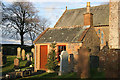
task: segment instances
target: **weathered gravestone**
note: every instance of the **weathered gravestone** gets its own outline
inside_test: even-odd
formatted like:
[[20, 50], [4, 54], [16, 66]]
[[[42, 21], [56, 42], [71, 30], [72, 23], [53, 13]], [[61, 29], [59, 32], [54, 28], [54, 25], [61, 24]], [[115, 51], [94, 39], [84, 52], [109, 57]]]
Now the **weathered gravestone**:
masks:
[[0, 47], [0, 66], [4, 65], [3, 64], [2, 57], [2, 47]]
[[97, 69], [99, 66], [99, 57], [97, 56], [91, 55], [90, 58], [90, 69]]
[[28, 53], [26, 56], [28, 61], [30, 61], [30, 55]]
[[69, 61], [70, 59], [69, 64], [69, 72], [73, 72], [74, 70], [74, 55], [72, 54], [69, 55]]
[[21, 48], [19, 46], [17, 49], [17, 58], [21, 58]]
[[68, 73], [69, 69], [68, 71], [68, 56], [69, 56], [67, 52], [68, 51], [62, 51], [60, 57], [60, 68], [59, 75], [61, 75], [67, 73]]
[[33, 47], [31, 50], [31, 51], [33, 54], [34, 56], [34, 51], [35, 51]]
[[25, 60], [25, 51], [26, 50], [22, 49], [22, 60]]
[[80, 76], [80, 78], [89, 78], [89, 67], [90, 69], [89, 64], [89, 56], [90, 54], [88, 49], [84, 48], [80, 48], [78, 51], [78, 55], [79, 53], [78, 57], [78, 61], [76, 62], [78, 62], [77, 66], [78, 76]]
[[33, 59], [31, 55], [30, 60], [31, 62]]
[[19, 59], [17, 58], [15, 59], [14, 60], [14, 67], [17, 68], [19, 67]]

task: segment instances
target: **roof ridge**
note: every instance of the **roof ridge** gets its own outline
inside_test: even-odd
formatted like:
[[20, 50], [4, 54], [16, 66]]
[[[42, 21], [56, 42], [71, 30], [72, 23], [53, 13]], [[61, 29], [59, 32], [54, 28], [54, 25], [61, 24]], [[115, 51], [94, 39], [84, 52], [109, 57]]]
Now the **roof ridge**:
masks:
[[68, 28], [74, 28], [79, 27], [83, 27], [85, 25], [76, 25], [72, 26], [64, 26], [51, 28], [49, 29], [57, 29]]
[[[82, 9], [86, 9], [86, 7], [82, 7], [82, 8], [73, 9], [69, 9], [66, 11], [77, 10]], [[102, 4], [104, 5], [100, 5], [89, 7], [92, 8], [102, 6], [106, 6], [110, 4]]]
[[54, 26], [55, 28], [56, 26], [61, 19], [67, 11], [67, 8], [62, 15], [58, 20]]

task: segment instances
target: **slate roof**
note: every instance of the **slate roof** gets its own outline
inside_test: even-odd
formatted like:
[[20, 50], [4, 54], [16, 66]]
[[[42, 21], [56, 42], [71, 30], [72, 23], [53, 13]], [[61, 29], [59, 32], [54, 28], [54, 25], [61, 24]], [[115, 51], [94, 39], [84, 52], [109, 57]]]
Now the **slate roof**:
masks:
[[82, 26], [80, 27], [71, 27], [67, 28], [69, 27], [65, 28], [54, 28], [50, 29], [43, 34], [35, 43], [50, 43], [55, 41], [56, 42], [62, 42], [60, 43], [64, 42], [62, 43], [67, 42], [82, 42], [78, 40], [81, 38], [79, 37], [84, 37], [83, 34], [84, 31], [86, 33], [87, 32], [86, 29], [87, 31], [89, 26]]
[[[75, 9], [67, 10], [57, 23], [55, 26], [56, 27], [68, 26], [79, 25], [83, 25], [84, 18], [83, 14], [86, 13], [86, 8], [78, 8], [80, 9]], [[99, 6], [95, 6], [90, 8], [91, 13], [93, 13], [93, 26], [102, 25], [109, 25], [109, 5], [101, 5]]]

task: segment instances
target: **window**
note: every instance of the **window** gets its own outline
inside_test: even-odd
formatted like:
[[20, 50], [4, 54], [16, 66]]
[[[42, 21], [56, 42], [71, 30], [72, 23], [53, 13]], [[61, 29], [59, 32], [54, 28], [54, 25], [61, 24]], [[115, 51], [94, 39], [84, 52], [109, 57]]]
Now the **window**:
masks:
[[101, 44], [105, 43], [104, 42], [102, 38], [101, 40]]
[[58, 56], [57, 60], [60, 61], [60, 55], [62, 51], [66, 51], [66, 45], [60, 45], [59, 47], [58, 45], [58, 49], [57, 58]]
[[98, 31], [99, 35], [100, 33], [100, 28]]
[[103, 38], [104, 35], [102, 30], [101, 34], [101, 38]]

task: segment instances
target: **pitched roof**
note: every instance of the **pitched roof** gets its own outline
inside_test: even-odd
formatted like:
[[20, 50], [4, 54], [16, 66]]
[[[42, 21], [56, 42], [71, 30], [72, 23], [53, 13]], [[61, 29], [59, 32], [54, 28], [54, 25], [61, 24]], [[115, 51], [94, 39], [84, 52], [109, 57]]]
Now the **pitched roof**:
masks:
[[[83, 23], [84, 19], [84, 18], [83, 14], [86, 13], [86, 8], [81, 8], [77, 9], [73, 9], [65, 11], [65, 12], [62, 16], [58, 21], [55, 26], [55, 27], [68, 26], [79, 25], [83, 25], [84, 21]], [[101, 5], [99, 6], [95, 6], [90, 8], [91, 13], [93, 13], [93, 26], [102, 25], [109, 25], [109, 5]]]
[[35, 43], [50, 43], [55, 41], [56, 42], [63, 42], [61, 43], [66, 42], [81, 42], [81, 40], [79, 40], [81, 36], [82, 37], [84, 38], [83, 33], [84, 31], [86, 33], [87, 32], [86, 29], [87, 31], [89, 26], [78, 26], [76, 27], [71, 27], [57, 28], [52, 28], [45, 32]]

